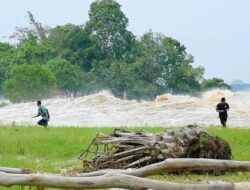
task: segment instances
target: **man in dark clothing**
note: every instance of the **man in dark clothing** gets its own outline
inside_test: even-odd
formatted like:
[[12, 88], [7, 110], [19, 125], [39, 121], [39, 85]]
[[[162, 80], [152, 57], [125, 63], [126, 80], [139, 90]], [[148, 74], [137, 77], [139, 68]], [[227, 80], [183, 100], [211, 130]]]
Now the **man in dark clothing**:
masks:
[[226, 99], [224, 98], [222, 98], [221, 101], [222, 102], [218, 104], [216, 108], [216, 110], [219, 114], [219, 116], [221, 123], [223, 127], [226, 127], [226, 124], [228, 116], [227, 112], [229, 111], [229, 107], [230, 108], [228, 103], [226, 103]]
[[43, 118], [36, 123], [39, 125], [43, 125], [41, 126], [47, 127], [48, 125], [49, 117], [49, 113], [47, 109], [43, 106], [41, 105], [41, 101], [37, 101], [38, 110], [38, 114], [35, 116], [33, 118], [41, 116]]

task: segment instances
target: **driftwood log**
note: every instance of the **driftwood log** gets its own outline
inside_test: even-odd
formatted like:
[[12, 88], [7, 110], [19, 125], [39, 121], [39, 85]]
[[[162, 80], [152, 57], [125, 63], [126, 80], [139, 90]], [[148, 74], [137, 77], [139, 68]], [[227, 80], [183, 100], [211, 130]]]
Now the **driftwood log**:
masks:
[[184, 185], [173, 183], [163, 182], [159, 182], [159, 181], [141, 178], [136, 177], [118, 173], [108, 173], [103, 176], [93, 177], [86, 177], [88, 178], [80, 177], [69, 177], [57, 176], [34, 174], [14, 174], [0, 173], [0, 182], [1, 186], [9, 187], [13, 185], [32, 186], [39, 186], [56, 188], [73, 189], [83, 189], [112, 188], [124, 188], [135, 189], [133, 188], [142, 189], [140, 188], [147, 189], [153, 189], [157, 190], [168, 189], [174, 190], [191, 189], [198, 189], [202, 190], [204, 189], [208, 190], [221, 189], [230, 190], [234, 189], [234, 185], [229, 183], [215, 184]]
[[33, 173], [32, 170], [28, 169], [22, 169], [14, 168], [4, 167], [0, 167], [0, 172], [10, 173], [17, 174], [28, 174]]
[[216, 170], [224, 171], [239, 172], [250, 172], [250, 161], [239, 161], [227, 160], [205, 159], [198, 159], [184, 158], [181, 158], [177, 159], [167, 159], [164, 161], [146, 166], [141, 168], [133, 169], [128, 169], [124, 170], [120, 169], [109, 169], [97, 171], [95, 171], [88, 173], [79, 173], [78, 176], [85, 177], [87, 177], [100, 176], [110, 172], [120, 173], [139, 177], [146, 177], [163, 173], [167, 172], [186, 171], [210, 171], [215, 169], [216, 167]]
[[109, 188], [139, 189], [153, 189], [158, 190], [162, 189], [171, 190], [219, 190], [250, 190], [250, 183], [237, 183], [215, 182], [217, 183], [210, 182], [198, 184], [183, 184], [166, 182], [142, 178], [143, 177], [155, 175], [159, 174], [166, 170], [177, 170], [181, 169], [196, 170], [209, 170], [214, 167], [227, 171], [237, 171], [250, 172], [250, 162], [244, 161], [221, 160], [207, 159], [168, 159], [162, 162], [132, 170], [111, 170], [97, 171], [84, 174], [80, 174], [76, 177], [72, 177], [50, 174], [39, 174], [34, 172], [29, 174], [23, 172], [32, 170], [27, 170], [11, 168], [0, 168], [0, 186], [10, 187], [14, 185], [25, 186], [30, 186], [45, 187], [67, 189], [86, 189]]
[[84, 172], [96, 171], [102, 169], [117, 169], [138, 168], [163, 161], [169, 158], [206, 158], [230, 160], [232, 156], [230, 147], [228, 143], [221, 139], [210, 135], [205, 131], [199, 127], [189, 126], [190, 127], [181, 128], [164, 132], [159, 134], [153, 134], [146, 131], [132, 132], [119, 129], [115, 129], [111, 135], [107, 135], [101, 133], [97, 135], [87, 149], [79, 156], [83, 160]]
[[0, 186], [10, 187], [14, 185], [27, 186], [48, 187], [52, 188], [73, 189], [87, 189], [110, 188], [138, 189], [171, 190], [233, 190], [250, 190], [250, 183], [231, 183], [221, 182], [206, 184], [182, 184], [166, 182], [142, 178], [123, 174], [119, 173], [108, 173], [102, 176], [92, 177], [69, 177], [48, 175], [36, 174], [11, 174], [0, 172]]

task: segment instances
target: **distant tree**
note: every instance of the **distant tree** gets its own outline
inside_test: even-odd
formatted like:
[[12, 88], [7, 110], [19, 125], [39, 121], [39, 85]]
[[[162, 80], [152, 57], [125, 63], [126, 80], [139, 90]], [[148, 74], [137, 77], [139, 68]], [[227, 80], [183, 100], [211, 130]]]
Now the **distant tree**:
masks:
[[15, 46], [13, 46], [9, 44], [0, 42], [0, 96], [1, 96], [3, 92], [2, 89], [2, 85], [4, 81], [10, 77], [11, 71], [15, 64], [16, 49]]
[[127, 30], [128, 23], [128, 19], [121, 10], [121, 6], [114, 0], [97, 0], [92, 3], [90, 8], [89, 15], [90, 20], [86, 24], [85, 29], [90, 35], [90, 37], [93, 43], [100, 52], [102, 58], [107, 59], [114, 58], [119, 59], [123, 57], [126, 51], [131, 50], [134, 38], [131, 32]]
[[231, 86], [224, 82], [224, 80], [219, 78], [213, 78], [211, 79], [206, 79], [202, 81], [202, 88], [203, 90], [207, 90], [216, 88], [225, 89], [231, 89]]
[[38, 42], [37, 36], [31, 33], [29, 33], [27, 39], [23, 40], [23, 42], [18, 46], [16, 60], [17, 60], [17, 64], [44, 64], [51, 59], [55, 57], [55, 53], [52, 47], [47, 43], [42, 43]]
[[54, 95], [56, 91], [56, 79], [54, 75], [49, 69], [39, 65], [28, 65], [25, 64], [14, 67], [11, 78], [5, 81], [3, 85], [3, 89], [6, 96], [10, 101], [14, 102], [29, 101], [33, 101], [38, 99], [42, 99], [50, 97]]
[[42, 24], [35, 20], [33, 14], [29, 11], [27, 12], [30, 23], [30, 26], [26, 27], [16, 27], [16, 31], [10, 36], [10, 38], [18, 40], [20, 44], [28, 38], [30, 34], [36, 36], [37, 40], [42, 43], [45, 42], [50, 31], [50, 28], [46, 26], [42, 26]]
[[133, 63], [119, 62], [121, 63], [114, 62], [111, 64], [107, 77], [109, 88], [112, 92], [115, 95], [122, 98], [133, 99], [150, 99], [154, 98], [157, 94], [158, 92], [157, 85], [153, 83], [149, 83], [147, 79], [146, 80], [147, 74], [147, 72], [144, 64], [139, 61]]
[[28, 14], [30, 22], [30, 23], [34, 28], [35, 33], [38, 38], [39, 41], [41, 42], [45, 42], [47, 37], [46, 34], [47, 32], [45, 27], [43, 27], [41, 23], [37, 22], [34, 18], [33, 14], [29, 11], [28, 10]]
[[168, 37], [164, 37], [163, 41], [163, 45], [167, 56], [167, 59], [164, 65], [164, 70], [163, 77], [165, 80], [167, 85], [166, 85], [171, 92], [176, 93], [187, 93], [192, 94], [200, 90], [201, 88], [200, 82], [202, 81], [204, 72], [204, 68], [202, 67], [194, 67], [193, 65], [194, 61], [193, 56], [187, 53], [186, 49], [187, 48], [178, 41], [172, 38]]
[[0, 96], [1, 96], [3, 92], [2, 89], [2, 85], [5, 79], [5, 74], [4, 69], [2, 65], [0, 65]]
[[203, 78], [204, 69], [201, 67], [196, 67], [196, 68], [192, 66], [193, 61], [193, 57], [191, 55], [187, 54], [185, 46], [176, 40], [165, 36], [161, 34], [155, 34], [150, 31], [142, 36], [139, 40], [137, 47], [136, 53], [135, 60], [141, 62], [141, 69], [144, 71], [142, 76], [146, 82], [153, 85], [158, 88], [157, 93], [159, 94], [168, 92], [179, 93], [192, 93], [196, 91], [199, 91], [201, 87], [200, 83]]
[[155, 34], [150, 32], [145, 34], [136, 42], [129, 58], [127, 57], [123, 60], [108, 60], [94, 62], [92, 72], [93, 81], [97, 84], [92, 86], [99, 86], [100, 84], [104, 88], [110, 89], [112, 93], [119, 97], [126, 97], [130, 99], [136, 98], [150, 99], [154, 98], [156, 95], [169, 92], [178, 93], [186, 93], [193, 94], [201, 89], [201, 85], [200, 83], [203, 78], [204, 69], [201, 67], [192, 67], [193, 57], [186, 53], [186, 48], [182, 45], [178, 41], [160, 34]]
[[163, 46], [163, 42], [164, 36], [160, 34], [155, 34], [150, 31], [142, 36], [139, 40], [139, 44], [137, 47], [139, 48], [138, 52], [140, 52], [135, 61], [140, 62], [141, 68], [143, 71], [144, 69], [143, 76], [144, 80], [145, 80], [149, 83], [155, 84], [156, 86], [156, 82], [159, 77], [162, 77], [162, 73], [164, 72], [164, 68], [167, 63], [168, 57], [166, 53], [165, 47]]
[[92, 45], [90, 41], [89, 36], [82, 26], [79, 26], [71, 24], [66, 24], [68, 25], [58, 26], [52, 29], [51, 30], [50, 34], [47, 41], [53, 48], [56, 52], [58, 56], [70, 62], [71, 64], [80, 66], [88, 72], [91, 68], [91, 64], [93, 60], [97, 57], [97, 54], [95, 49]]
[[[86, 93], [93, 93], [103, 89], [109, 89], [116, 97], [125, 97], [129, 99], [152, 99], [157, 95], [170, 92], [179, 94], [182, 93], [194, 94], [203, 90], [214, 88], [231, 88], [221, 79], [215, 79], [203, 80], [204, 68], [193, 66], [194, 60], [192, 55], [188, 54], [186, 47], [177, 40], [159, 33], [154, 33], [150, 31], [137, 38], [127, 29], [128, 25], [128, 19], [122, 11], [119, 3], [115, 0], [96, 0], [90, 5], [89, 18], [85, 25], [79, 25], [68, 24], [52, 28], [46, 27], [34, 19], [32, 13], [28, 11], [28, 16], [30, 23], [30, 27], [18, 28], [13, 36], [20, 41], [14, 47], [8, 44], [0, 43], [0, 96], [4, 92], [12, 101], [25, 101], [29, 99], [35, 99], [41, 94], [45, 96], [50, 96], [55, 90], [56, 85], [61, 92], [73, 93], [75, 94], [80, 90]], [[49, 87], [51, 84], [48, 93], [42, 94], [45, 90], [37, 91], [36, 87], [44, 89]]]
[[65, 60], [59, 58], [51, 60], [47, 64], [48, 68], [55, 74], [57, 82], [57, 86], [58, 88], [61, 92], [74, 93], [76, 94], [82, 87], [84, 83], [83, 77], [84, 79], [84, 73], [81, 69], [80, 67], [72, 65], [71, 63]]
[[0, 42], [0, 59], [3, 59], [10, 55], [15, 49], [15, 47], [7, 43], [4, 43]]
[[49, 60], [55, 57], [55, 52], [52, 46], [47, 42], [47, 38], [50, 32], [50, 28], [48, 27], [42, 26], [42, 24], [35, 20], [33, 15], [32, 13], [28, 11], [28, 17], [30, 22], [30, 26], [26, 27], [17, 27], [15, 33], [11, 36], [9, 37], [12, 38], [16, 39], [20, 42], [17, 44], [17, 52], [15, 56], [15, 63], [18, 64], [44, 64]]

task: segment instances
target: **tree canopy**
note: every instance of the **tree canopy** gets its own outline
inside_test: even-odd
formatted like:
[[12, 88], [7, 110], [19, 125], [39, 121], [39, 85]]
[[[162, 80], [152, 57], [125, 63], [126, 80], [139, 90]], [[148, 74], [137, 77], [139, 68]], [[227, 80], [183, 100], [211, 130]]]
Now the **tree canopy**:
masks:
[[69, 93], [75, 93], [80, 89], [83, 84], [83, 82], [84, 72], [77, 66], [73, 65], [69, 62], [63, 59], [58, 58], [56, 59], [50, 60], [47, 64], [47, 66], [54, 74], [56, 78], [57, 84], [58, 89], [62, 92]]
[[54, 75], [50, 70], [43, 66], [37, 65], [31, 65], [23, 64], [14, 67], [11, 78], [3, 82], [3, 88], [6, 94], [5, 94], [7, 98], [11, 100], [12, 102], [16, 102], [34, 100], [51, 97], [51, 96], [55, 95], [56, 89], [56, 79]]
[[17, 44], [13, 45], [6, 43], [0, 43], [0, 96], [4, 95], [12, 101], [16, 102], [32, 100], [49, 97], [57, 92], [61, 94], [87, 94], [96, 92], [105, 89], [110, 90], [116, 97], [131, 99], [152, 99], [159, 94], [168, 93], [174, 93], [178, 94], [183, 93], [193, 94], [213, 88], [231, 88], [221, 79], [216, 78], [210, 79], [204, 79], [204, 67], [194, 67], [194, 58], [186, 49], [185, 45], [173, 38], [159, 33], [154, 33], [150, 30], [141, 36], [135, 36], [132, 32], [128, 30], [129, 20], [123, 12], [119, 3], [114, 0], [96, 0], [91, 4], [89, 12], [89, 20], [81, 25], [68, 24], [64, 25], [60, 25], [53, 28], [45, 26], [35, 20], [31, 12], [28, 12], [28, 18], [30, 22], [30, 27], [19, 27], [12, 36], [18, 40]]
[[202, 88], [206, 90], [217, 88], [226, 89], [231, 89], [231, 86], [225, 83], [224, 80], [223, 80], [219, 78], [214, 78], [210, 79], [207, 79], [203, 80], [202, 84]]
[[121, 10], [121, 6], [116, 1], [112, 0], [97, 0], [91, 4], [89, 14], [89, 20], [86, 24], [86, 29], [89, 33], [91, 39], [96, 48], [99, 52], [101, 57], [105, 59], [114, 58], [118, 59], [122, 58], [125, 52], [132, 48], [133, 40], [134, 36], [127, 29], [128, 23], [128, 19], [125, 15]]

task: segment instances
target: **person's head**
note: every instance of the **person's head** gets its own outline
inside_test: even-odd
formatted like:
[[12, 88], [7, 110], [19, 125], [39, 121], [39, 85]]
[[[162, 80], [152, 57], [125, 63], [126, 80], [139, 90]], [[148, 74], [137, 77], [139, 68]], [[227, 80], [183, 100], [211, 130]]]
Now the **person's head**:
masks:
[[37, 106], [40, 107], [41, 105], [41, 101], [39, 99], [37, 102]]
[[223, 98], [221, 98], [221, 102], [224, 103], [226, 102], [226, 100], [223, 96]]

